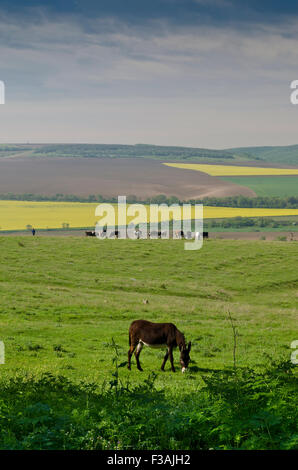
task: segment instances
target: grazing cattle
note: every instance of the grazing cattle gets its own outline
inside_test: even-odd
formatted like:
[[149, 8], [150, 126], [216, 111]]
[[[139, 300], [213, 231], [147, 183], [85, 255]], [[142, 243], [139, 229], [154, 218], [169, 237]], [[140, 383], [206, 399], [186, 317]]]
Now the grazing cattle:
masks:
[[111, 231], [110, 238], [113, 237], [118, 238], [120, 233], [118, 230], [116, 230], [112, 232]]
[[176, 238], [185, 238], [184, 231], [180, 230], [178, 231], [176, 231], [175, 234]]
[[167, 349], [161, 368], [163, 371], [168, 357], [170, 358], [171, 370], [175, 373], [175, 369], [173, 359], [173, 348], [178, 346], [180, 350], [180, 362], [183, 373], [187, 369], [190, 359], [189, 353], [191, 348], [191, 342], [186, 346], [184, 335], [180, 332], [174, 324], [170, 323], [154, 323], [144, 320], [137, 320], [132, 322], [129, 329], [129, 345], [130, 347], [128, 353], [128, 369], [131, 370], [131, 357], [135, 350], [135, 355], [138, 369], [142, 371], [139, 359], [140, 353], [144, 345], [154, 348], [159, 348], [166, 347]]
[[149, 237], [152, 238], [161, 238], [162, 232], [160, 231], [152, 231], [150, 232], [149, 233]]
[[194, 232], [194, 236], [195, 240], [198, 240], [202, 238], [202, 237], [205, 238], [209, 238], [209, 233], [207, 232], [202, 232], [196, 231], [198, 232]]
[[88, 236], [90, 236], [95, 237], [96, 235], [95, 231], [85, 231], [85, 235]]

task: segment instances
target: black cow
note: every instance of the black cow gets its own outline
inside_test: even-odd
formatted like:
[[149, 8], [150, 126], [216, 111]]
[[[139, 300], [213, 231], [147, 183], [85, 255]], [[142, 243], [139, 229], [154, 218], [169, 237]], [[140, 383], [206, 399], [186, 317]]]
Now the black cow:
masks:
[[113, 237], [118, 238], [120, 233], [118, 230], [116, 230], [112, 232], [111, 231], [110, 238]]
[[150, 232], [149, 233], [149, 237], [152, 238], [161, 238], [162, 232], [160, 231], [152, 231]]
[[95, 231], [85, 231], [85, 235], [88, 236], [90, 236], [95, 237], [96, 235]]

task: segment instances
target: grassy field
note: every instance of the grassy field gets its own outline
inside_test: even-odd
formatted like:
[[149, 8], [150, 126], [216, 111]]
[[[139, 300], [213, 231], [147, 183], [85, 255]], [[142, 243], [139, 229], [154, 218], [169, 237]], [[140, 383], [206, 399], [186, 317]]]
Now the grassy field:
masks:
[[265, 168], [249, 166], [218, 165], [208, 164], [195, 164], [173, 163], [163, 163], [166, 165], [171, 167], [192, 170], [207, 173], [208, 175], [215, 176], [260, 176], [273, 175], [277, 176], [286, 175], [298, 175], [298, 169], [270, 168]]
[[298, 192], [298, 177], [292, 176], [264, 176], [266, 177], [258, 176], [248, 176], [250, 177], [242, 176], [236, 177], [224, 177], [223, 179], [226, 181], [247, 187], [253, 190], [259, 196], [288, 197], [293, 196], [297, 196]]
[[[97, 220], [101, 220], [99, 216], [95, 217], [95, 210], [99, 203], [58, 202], [46, 202], [8, 201], [4, 200], [0, 202], [0, 231], [17, 230], [24, 230], [28, 224], [38, 229], [57, 228], [61, 228], [63, 224], [69, 224], [69, 228], [90, 227], [95, 226]], [[293, 216], [298, 215], [298, 209], [243, 208], [223, 207], [212, 207], [204, 206], [204, 219], [243, 217], [262, 217], [285, 216]], [[159, 215], [159, 220], [169, 220], [169, 216], [166, 210], [164, 213]], [[175, 218], [179, 220], [182, 218], [180, 206], [177, 210]], [[147, 206], [147, 212], [142, 220], [150, 220], [149, 206]], [[113, 224], [113, 219], [108, 217], [102, 224]], [[191, 219], [196, 218], [195, 211], [195, 207], [191, 208]], [[184, 213], [182, 217], [186, 220], [190, 219], [189, 213]], [[134, 220], [135, 216], [126, 217], [128, 223]], [[117, 206], [115, 206], [116, 224], [117, 222]], [[170, 219], [174, 216], [170, 213]]]
[[[217, 448], [294, 448], [297, 444], [297, 404], [293, 390], [296, 385], [289, 359], [291, 354], [290, 343], [298, 338], [297, 323], [297, 242], [243, 242], [212, 240], [205, 242], [201, 250], [192, 252], [184, 251], [182, 241], [166, 240], [144, 241], [65, 238], [40, 238], [2, 237], [0, 241], [1, 339], [5, 344], [5, 364], [1, 365], [0, 410], [0, 448], [135, 448], [160, 449]], [[141, 357], [144, 373], [137, 371], [134, 360], [131, 373], [125, 368], [128, 346], [128, 329], [131, 321], [138, 318], [174, 322], [192, 342], [191, 363], [186, 374], [160, 371], [163, 352], [144, 348]], [[228, 311], [237, 330], [236, 372], [233, 368], [233, 334]], [[173, 355], [178, 369], [178, 351]]]

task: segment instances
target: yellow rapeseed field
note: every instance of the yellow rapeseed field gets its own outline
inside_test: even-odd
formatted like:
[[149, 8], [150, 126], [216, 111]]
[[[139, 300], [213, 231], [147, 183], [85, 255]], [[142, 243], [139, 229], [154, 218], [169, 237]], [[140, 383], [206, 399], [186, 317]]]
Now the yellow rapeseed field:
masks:
[[[95, 210], [98, 205], [97, 203], [45, 202], [5, 201], [0, 201], [0, 231], [9, 230], [25, 230], [27, 225], [32, 226], [37, 229], [56, 228], [62, 228], [62, 224], [69, 224], [69, 228], [94, 227], [100, 217], [95, 215]], [[217, 218], [227, 218], [240, 216], [245, 217], [274, 216], [298, 215], [298, 209], [276, 209], [244, 208], [212, 207], [204, 206], [204, 219]], [[175, 220], [180, 218], [189, 219], [189, 214], [185, 213], [180, 213], [180, 207], [174, 216]], [[143, 216], [140, 216], [143, 222], [146, 217], [146, 210], [149, 221], [149, 206], [147, 206]], [[169, 220], [167, 214], [159, 215], [159, 220]], [[191, 218], [195, 218], [195, 208], [191, 207]], [[113, 221], [109, 218], [105, 221], [109, 224]], [[131, 215], [135, 213], [131, 206]], [[117, 222], [117, 206], [116, 208], [116, 224]], [[132, 215], [128, 219], [128, 223], [133, 217]], [[170, 219], [174, 218], [170, 212]]]
[[269, 176], [294, 175], [298, 175], [298, 169], [269, 168], [252, 167], [240, 166], [224, 165], [202, 164], [166, 163], [164, 165], [177, 168], [192, 170], [203, 172], [208, 174], [212, 176]]

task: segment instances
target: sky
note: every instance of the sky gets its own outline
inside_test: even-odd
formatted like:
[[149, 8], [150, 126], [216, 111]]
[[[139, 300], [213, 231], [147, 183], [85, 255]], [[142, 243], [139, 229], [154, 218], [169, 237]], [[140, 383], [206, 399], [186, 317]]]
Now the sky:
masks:
[[298, 107], [290, 103], [290, 83], [298, 78], [298, 5], [296, 0], [261, 0], [100, 0], [0, 1], [0, 80], [5, 83], [5, 104], [0, 106], [0, 143], [17, 142], [56, 143], [105, 143], [175, 145], [210, 148], [223, 148], [264, 145], [289, 145], [298, 143]]

